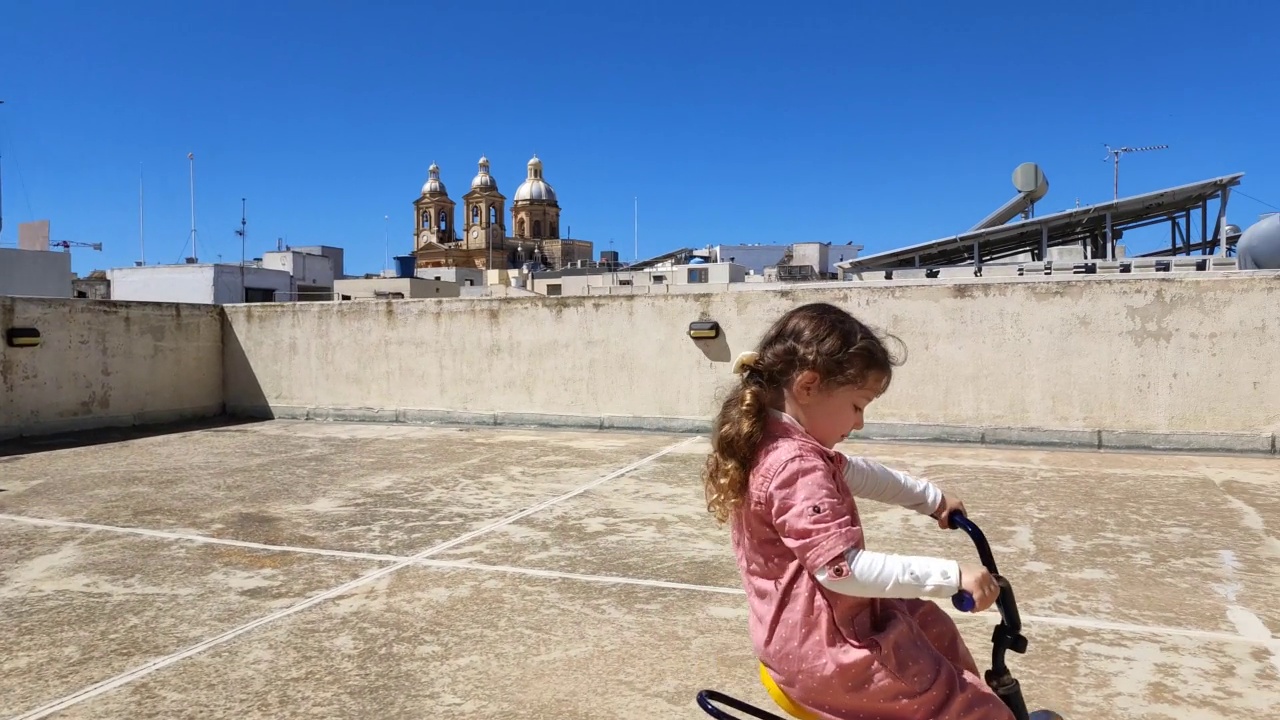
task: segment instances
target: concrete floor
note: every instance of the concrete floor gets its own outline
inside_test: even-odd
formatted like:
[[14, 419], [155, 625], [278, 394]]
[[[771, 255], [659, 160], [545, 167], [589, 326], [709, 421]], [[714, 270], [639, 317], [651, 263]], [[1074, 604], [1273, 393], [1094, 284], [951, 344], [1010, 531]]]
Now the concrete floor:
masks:
[[[742, 595], [726, 534], [706, 517], [697, 477], [706, 444], [701, 438], [641, 434], [266, 422], [0, 456], [0, 718], [592, 718], [706, 718], [692, 700], [699, 689], [712, 686], [769, 708], [755, 678]], [[847, 448], [934, 480], [964, 498], [1017, 592], [1031, 649], [1010, 661], [1031, 705], [1054, 707], [1070, 719], [1182, 720], [1268, 718], [1280, 704], [1280, 463], [1266, 458], [1153, 455], [852, 443]], [[974, 557], [963, 534], [938, 530], [926, 519], [869, 502], [862, 503], [869, 543], [878, 550]], [[985, 663], [994, 613], [957, 619], [979, 661]]]

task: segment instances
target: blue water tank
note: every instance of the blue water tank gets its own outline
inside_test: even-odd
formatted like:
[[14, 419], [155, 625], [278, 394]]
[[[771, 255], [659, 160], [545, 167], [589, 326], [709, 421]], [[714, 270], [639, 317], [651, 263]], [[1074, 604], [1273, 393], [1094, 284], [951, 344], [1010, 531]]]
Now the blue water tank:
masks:
[[415, 267], [415, 256], [411, 255], [401, 255], [394, 257], [396, 265], [397, 277], [404, 278], [409, 278], [414, 277]]

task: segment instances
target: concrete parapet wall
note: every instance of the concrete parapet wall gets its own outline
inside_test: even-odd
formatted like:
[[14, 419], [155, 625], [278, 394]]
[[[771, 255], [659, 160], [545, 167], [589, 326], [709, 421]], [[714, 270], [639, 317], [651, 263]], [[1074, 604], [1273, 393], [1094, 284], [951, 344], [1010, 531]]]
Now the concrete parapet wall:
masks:
[[[908, 355], [888, 394], [871, 408], [866, 438], [1101, 448], [1274, 452], [1280, 425], [1280, 325], [1280, 272], [1125, 277], [985, 279], [884, 283], [844, 283], [783, 289], [649, 296], [416, 300], [358, 303], [290, 303], [225, 306], [0, 297], [0, 333], [11, 327], [37, 327], [44, 342], [37, 348], [0, 348], [0, 437], [213, 416], [224, 410], [243, 415], [416, 423], [529, 425], [703, 433], [732, 377], [728, 367], [738, 352], [751, 348], [772, 320], [789, 308], [812, 300], [836, 303], [903, 340]], [[717, 319], [723, 337], [695, 342], [685, 334], [690, 321]]]
[[219, 310], [213, 306], [11, 297], [0, 297], [0, 336], [12, 327], [35, 328], [42, 334], [39, 347], [10, 347], [0, 338], [0, 439], [115, 426], [159, 423], [219, 415], [223, 412], [221, 320]]
[[[818, 287], [684, 295], [434, 300], [338, 304], [268, 304], [225, 307], [225, 399], [231, 412], [276, 416], [428, 422], [480, 422], [698, 431], [716, 410], [735, 354], [751, 348], [772, 320], [789, 308], [809, 301], [831, 301], [904, 341], [908, 355], [888, 394], [871, 408], [867, 436], [1025, 444], [1272, 452], [1280, 425], [1280, 384], [1274, 369], [1279, 356], [1280, 273], [983, 279], [908, 283], [844, 283]], [[685, 334], [690, 321], [717, 319], [724, 336], [696, 342]]]

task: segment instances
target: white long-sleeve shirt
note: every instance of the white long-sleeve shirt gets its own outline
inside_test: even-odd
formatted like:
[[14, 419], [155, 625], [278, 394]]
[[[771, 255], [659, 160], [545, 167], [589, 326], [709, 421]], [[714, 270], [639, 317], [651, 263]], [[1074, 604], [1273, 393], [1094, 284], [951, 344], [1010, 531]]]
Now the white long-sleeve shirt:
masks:
[[[912, 556], [881, 553], [857, 548], [848, 548], [844, 554], [850, 573], [831, 573], [828, 567], [820, 568], [815, 575], [820, 584], [835, 592], [860, 597], [909, 598], [918, 597], [948, 597], [959, 589], [960, 571], [956, 561], [930, 557]], [[846, 455], [845, 480], [854, 496], [901, 506], [929, 516], [937, 510], [942, 500], [942, 492], [937, 486], [865, 458]]]

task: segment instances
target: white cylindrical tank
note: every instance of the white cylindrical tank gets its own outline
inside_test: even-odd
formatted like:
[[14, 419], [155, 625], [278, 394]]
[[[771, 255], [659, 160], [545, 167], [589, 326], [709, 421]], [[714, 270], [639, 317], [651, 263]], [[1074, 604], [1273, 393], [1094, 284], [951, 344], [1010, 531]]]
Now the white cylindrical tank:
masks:
[[1238, 267], [1242, 270], [1271, 269], [1280, 269], [1280, 213], [1268, 214], [1241, 234], [1237, 244]]

